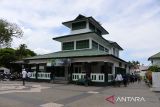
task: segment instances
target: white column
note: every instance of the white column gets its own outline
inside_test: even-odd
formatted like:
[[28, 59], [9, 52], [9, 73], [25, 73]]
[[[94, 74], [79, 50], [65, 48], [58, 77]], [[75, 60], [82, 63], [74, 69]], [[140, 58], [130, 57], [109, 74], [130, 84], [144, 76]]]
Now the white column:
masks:
[[92, 49], [92, 39], [90, 37], [89, 42], [89, 48]]
[[65, 80], [68, 80], [68, 66], [65, 66]]
[[112, 71], [112, 75], [113, 73], [115, 77], [115, 64], [113, 62]]
[[76, 41], [74, 41], [74, 50], [76, 50]]

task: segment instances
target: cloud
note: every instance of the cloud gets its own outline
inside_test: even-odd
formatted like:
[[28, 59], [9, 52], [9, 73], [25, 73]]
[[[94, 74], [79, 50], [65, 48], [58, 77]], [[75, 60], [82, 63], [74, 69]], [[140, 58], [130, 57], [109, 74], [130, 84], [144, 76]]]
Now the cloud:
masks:
[[139, 60], [144, 63], [148, 63], [146, 60], [148, 57], [158, 52], [160, 46], [159, 42], [160, 36], [159, 27], [160, 29], [160, 1], [156, 0], [125, 0], [121, 1], [113, 0], [84, 0], [86, 1], [78, 0], [24, 0], [13, 0], [15, 1], [7, 0], [0, 0], [0, 10], [1, 18], [7, 19], [8, 21], [16, 23], [23, 29], [24, 33], [24, 37], [21, 39], [14, 38], [13, 47], [18, 47], [22, 43], [27, 44], [28, 48], [34, 50], [39, 54], [58, 51], [61, 49], [60, 43], [52, 40], [53, 37], [69, 34], [69, 29], [65, 27], [60, 23], [71, 20], [75, 18], [79, 14], [83, 14], [87, 16], [92, 16], [96, 19], [108, 30], [110, 34], [103, 36], [107, 39], [115, 41], [119, 43], [124, 49], [120, 56], [126, 60]]

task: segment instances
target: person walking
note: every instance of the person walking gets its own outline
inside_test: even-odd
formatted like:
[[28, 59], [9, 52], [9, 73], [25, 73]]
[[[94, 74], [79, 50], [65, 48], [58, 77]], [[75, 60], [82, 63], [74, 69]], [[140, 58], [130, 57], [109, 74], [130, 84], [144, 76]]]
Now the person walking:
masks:
[[131, 83], [134, 83], [134, 78], [135, 80], [133, 73], [130, 75], [130, 79]]
[[119, 72], [119, 75], [118, 73], [115, 79], [115, 80], [119, 87], [120, 87], [121, 83], [123, 80], [122, 76]]
[[23, 86], [25, 86], [25, 82], [27, 75], [27, 73], [25, 69], [23, 69], [22, 72], [22, 74]]
[[127, 84], [128, 80], [127, 75], [125, 73], [123, 76], [123, 81], [124, 87], [128, 87], [127, 86], [128, 82]]
[[31, 73], [32, 72], [28, 71], [27, 76], [27, 81], [30, 81]]
[[142, 82], [141, 81], [141, 77], [142, 76], [138, 75], [138, 83]]

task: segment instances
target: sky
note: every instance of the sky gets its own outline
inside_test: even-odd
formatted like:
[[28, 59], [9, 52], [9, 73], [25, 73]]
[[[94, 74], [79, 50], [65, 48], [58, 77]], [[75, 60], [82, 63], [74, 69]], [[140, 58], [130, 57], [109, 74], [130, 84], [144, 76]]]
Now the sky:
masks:
[[61, 47], [59, 42], [53, 41], [52, 38], [69, 34], [70, 32], [68, 28], [62, 25], [62, 22], [72, 20], [80, 14], [87, 16], [92, 16], [103, 25], [102, 26], [110, 33], [107, 35], [103, 35], [104, 38], [117, 42], [124, 50], [120, 52], [120, 57], [126, 61], [139, 60], [142, 64], [149, 65], [148, 57], [160, 52], [160, 0], [0, 0], [0, 18], [5, 19], [10, 22], [18, 24], [18, 26], [22, 28], [24, 35], [21, 39], [15, 38], [13, 39], [12, 46], [13, 48], [17, 48], [21, 44], [27, 44], [28, 48], [34, 51], [39, 54], [44, 54], [52, 52], [60, 51]]

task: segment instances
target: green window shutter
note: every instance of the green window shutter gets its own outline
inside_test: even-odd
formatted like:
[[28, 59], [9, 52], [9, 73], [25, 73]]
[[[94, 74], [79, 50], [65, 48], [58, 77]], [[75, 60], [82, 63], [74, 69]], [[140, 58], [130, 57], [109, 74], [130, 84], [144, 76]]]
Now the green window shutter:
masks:
[[95, 31], [95, 26], [91, 23], [89, 23], [89, 27], [91, 31]]
[[89, 48], [89, 40], [83, 40], [81, 41], [77, 41], [76, 44], [76, 49], [82, 49]]
[[109, 49], [105, 48], [105, 52], [109, 53]]
[[98, 43], [94, 41], [92, 41], [92, 49], [98, 49]]
[[99, 45], [99, 50], [104, 51], [104, 47], [101, 45]]
[[62, 48], [62, 50], [73, 50], [74, 48], [74, 42], [64, 42]]
[[102, 34], [100, 30], [98, 28], [96, 32], [96, 33], [101, 36]]
[[75, 30], [82, 29], [86, 28], [86, 21], [82, 21], [80, 22], [72, 23], [72, 30]]

